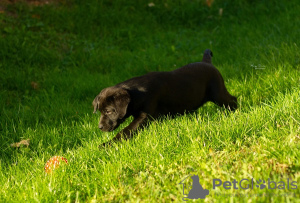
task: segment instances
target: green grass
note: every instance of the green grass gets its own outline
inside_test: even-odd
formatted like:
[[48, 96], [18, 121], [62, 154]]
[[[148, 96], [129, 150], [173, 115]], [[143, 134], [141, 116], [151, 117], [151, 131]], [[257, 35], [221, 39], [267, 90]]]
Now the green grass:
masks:
[[[149, 7], [146, 1], [88, 1], [70, 0], [37, 7], [23, 2], [5, 5], [0, 4], [0, 184], [0, 202], [7, 202], [150, 202], [181, 202], [183, 196], [180, 181], [191, 174], [198, 174], [203, 187], [211, 192], [203, 201], [210, 202], [299, 202], [300, 172], [300, 47], [300, 5], [296, 0], [286, 1], [238, 1], [216, 0], [210, 9], [202, 0], [154, 1], [155, 7]], [[239, 108], [233, 114], [209, 102], [196, 112], [172, 119], [164, 118], [149, 124], [147, 128], [139, 132], [133, 139], [116, 144], [109, 148], [99, 150], [98, 145], [110, 139], [123, 127], [129, 124], [130, 119], [112, 133], [101, 132], [97, 127], [100, 114], [93, 115], [92, 101], [102, 88], [113, 85], [126, 79], [153, 71], [169, 71], [191, 62], [200, 61], [205, 48], [210, 48], [214, 53], [213, 64], [220, 70], [230, 93], [238, 97]], [[228, 181], [247, 179], [284, 181], [288, 178], [298, 183], [298, 189], [272, 189], [226, 190], [220, 187], [213, 190], [213, 179]], [[69, 164], [48, 175], [44, 171], [45, 162], [54, 155], [67, 157]], [[30, 147], [13, 148], [9, 145], [24, 139], [31, 139]], [[217, 194], [240, 194], [244, 196], [221, 196]], [[31, 82], [37, 83], [39, 88], [33, 88]], [[223, 8], [223, 14], [219, 15], [219, 8]]]

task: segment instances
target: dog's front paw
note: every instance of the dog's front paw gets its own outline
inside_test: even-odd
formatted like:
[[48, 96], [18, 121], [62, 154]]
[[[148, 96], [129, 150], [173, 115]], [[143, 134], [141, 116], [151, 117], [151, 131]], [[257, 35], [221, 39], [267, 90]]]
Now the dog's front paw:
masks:
[[131, 130], [128, 128], [126, 128], [124, 129], [117, 134], [113, 139], [114, 142], [118, 142], [118, 141], [130, 139], [132, 136]]
[[99, 146], [100, 151], [102, 148], [110, 147], [112, 143], [110, 142], [106, 142], [104, 143], [100, 145]]

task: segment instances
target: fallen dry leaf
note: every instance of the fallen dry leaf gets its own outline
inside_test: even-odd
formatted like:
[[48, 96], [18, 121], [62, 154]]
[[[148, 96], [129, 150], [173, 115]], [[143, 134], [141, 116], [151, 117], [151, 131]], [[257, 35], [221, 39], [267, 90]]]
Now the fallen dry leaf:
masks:
[[223, 14], [223, 8], [219, 8], [219, 16], [222, 16]]
[[154, 7], [156, 5], [152, 2], [150, 3], [148, 3], [148, 7]]
[[41, 18], [40, 15], [34, 14], [30, 17], [37, 19], [40, 19]]
[[280, 163], [273, 159], [271, 159], [266, 162], [270, 165], [269, 166], [273, 168], [273, 171], [279, 172], [286, 173], [288, 172], [290, 167], [289, 165]]
[[211, 6], [214, 1], [215, 0], [206, 0], [206, 3], [208, 7], [212, 7]]
[[15, 143], [13, 143], [9, 146], [13, 147], [18, 148], [22, 146], [24, 146], [28, 147], [30, 143], [30, 139], [26, 139], [28, 140], [20, 140], [22, 141]]
[[39, 84], [36, 82], [32, 81], [31, 83], [31, 87], [35, 90], [38, 90], [39, 88]]

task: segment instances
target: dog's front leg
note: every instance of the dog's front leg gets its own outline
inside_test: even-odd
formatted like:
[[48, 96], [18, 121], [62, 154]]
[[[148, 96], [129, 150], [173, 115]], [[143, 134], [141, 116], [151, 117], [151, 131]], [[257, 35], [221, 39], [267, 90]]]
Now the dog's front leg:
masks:
[[135, 117], [133, 121], [126, 127], [122, 130], [110, 141], [103, 144], [103, 146], [105, 146], [109, 145], [113, 142], [120, 141], [121, 139], [125, 139], [125, 140], [130, 138], [135, 131], [140, 127], [141, 127], [146, 123], [147, 119], [147, 113], [142, 112], [136, 117]]
[[117, 141], [122, 139], [126, 139], [125, 140], [131, 137], [134, 132], [135, 131], [145, 123], [147, 119], [147, 114], [143, 112], [141, 112], [131, 123], [117, 134], [113, 139], [113, 141]]

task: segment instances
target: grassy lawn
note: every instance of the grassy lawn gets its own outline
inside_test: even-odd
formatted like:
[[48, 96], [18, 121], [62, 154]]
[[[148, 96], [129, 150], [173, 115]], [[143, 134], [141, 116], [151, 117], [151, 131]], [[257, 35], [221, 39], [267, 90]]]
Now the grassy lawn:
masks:
[[[210, 7], [202, 0], [150, 1], [92, 0], [82, 1], [78, 0], [20, 1], [13, 2], [0, 0], [0, 198], [1, 202], [182, 202], [183, 194], [181, 181], [189, 175], [198, 175], [201, 185], [210, 192], [205, 199], [195, 202], [300, 202], [300, 27], [300, 3], [295, 0], [286, 1], [216, 0]], [[93, 114], [92, 100], [102, 89], [130, 78], [154, 71], [169, 71], [202, 59], [202, 52], [208, 48], [214, 52], [213, 63], [222, 73], [228, 91], [238, 98], [239, 108], [233, 113], [208, 102], [196, 112], [172, 119], [164, 118], [151, 123], [130, 140], [99, 150], [98, 145], [110, 139], [122, 128], [130, 123], [130, 119], [113, 132], [103, 132], [98, 129], [99, 114]], [[63, 165], [51, 174], [44, 173], [44, 165], [53, 156], [64, 156], [68, 161], [68, 165]], [[231, 188], [220, 186], [213, 188], [214, 179], [231, 182]], [[14, 147], [10, 144], [30, 139], [30, 146]], [[191, 190], [192, 178], [187, 178], [185, 182], [185, 195]], [[266, 188], [255, 187], [258, 180], [265, 181]], [[248, 179], [235, 189], [232, 182]], [[253, 178], [254, 188], [243, 189]], [[291, 188], [292, 180], [297, 187]]]

